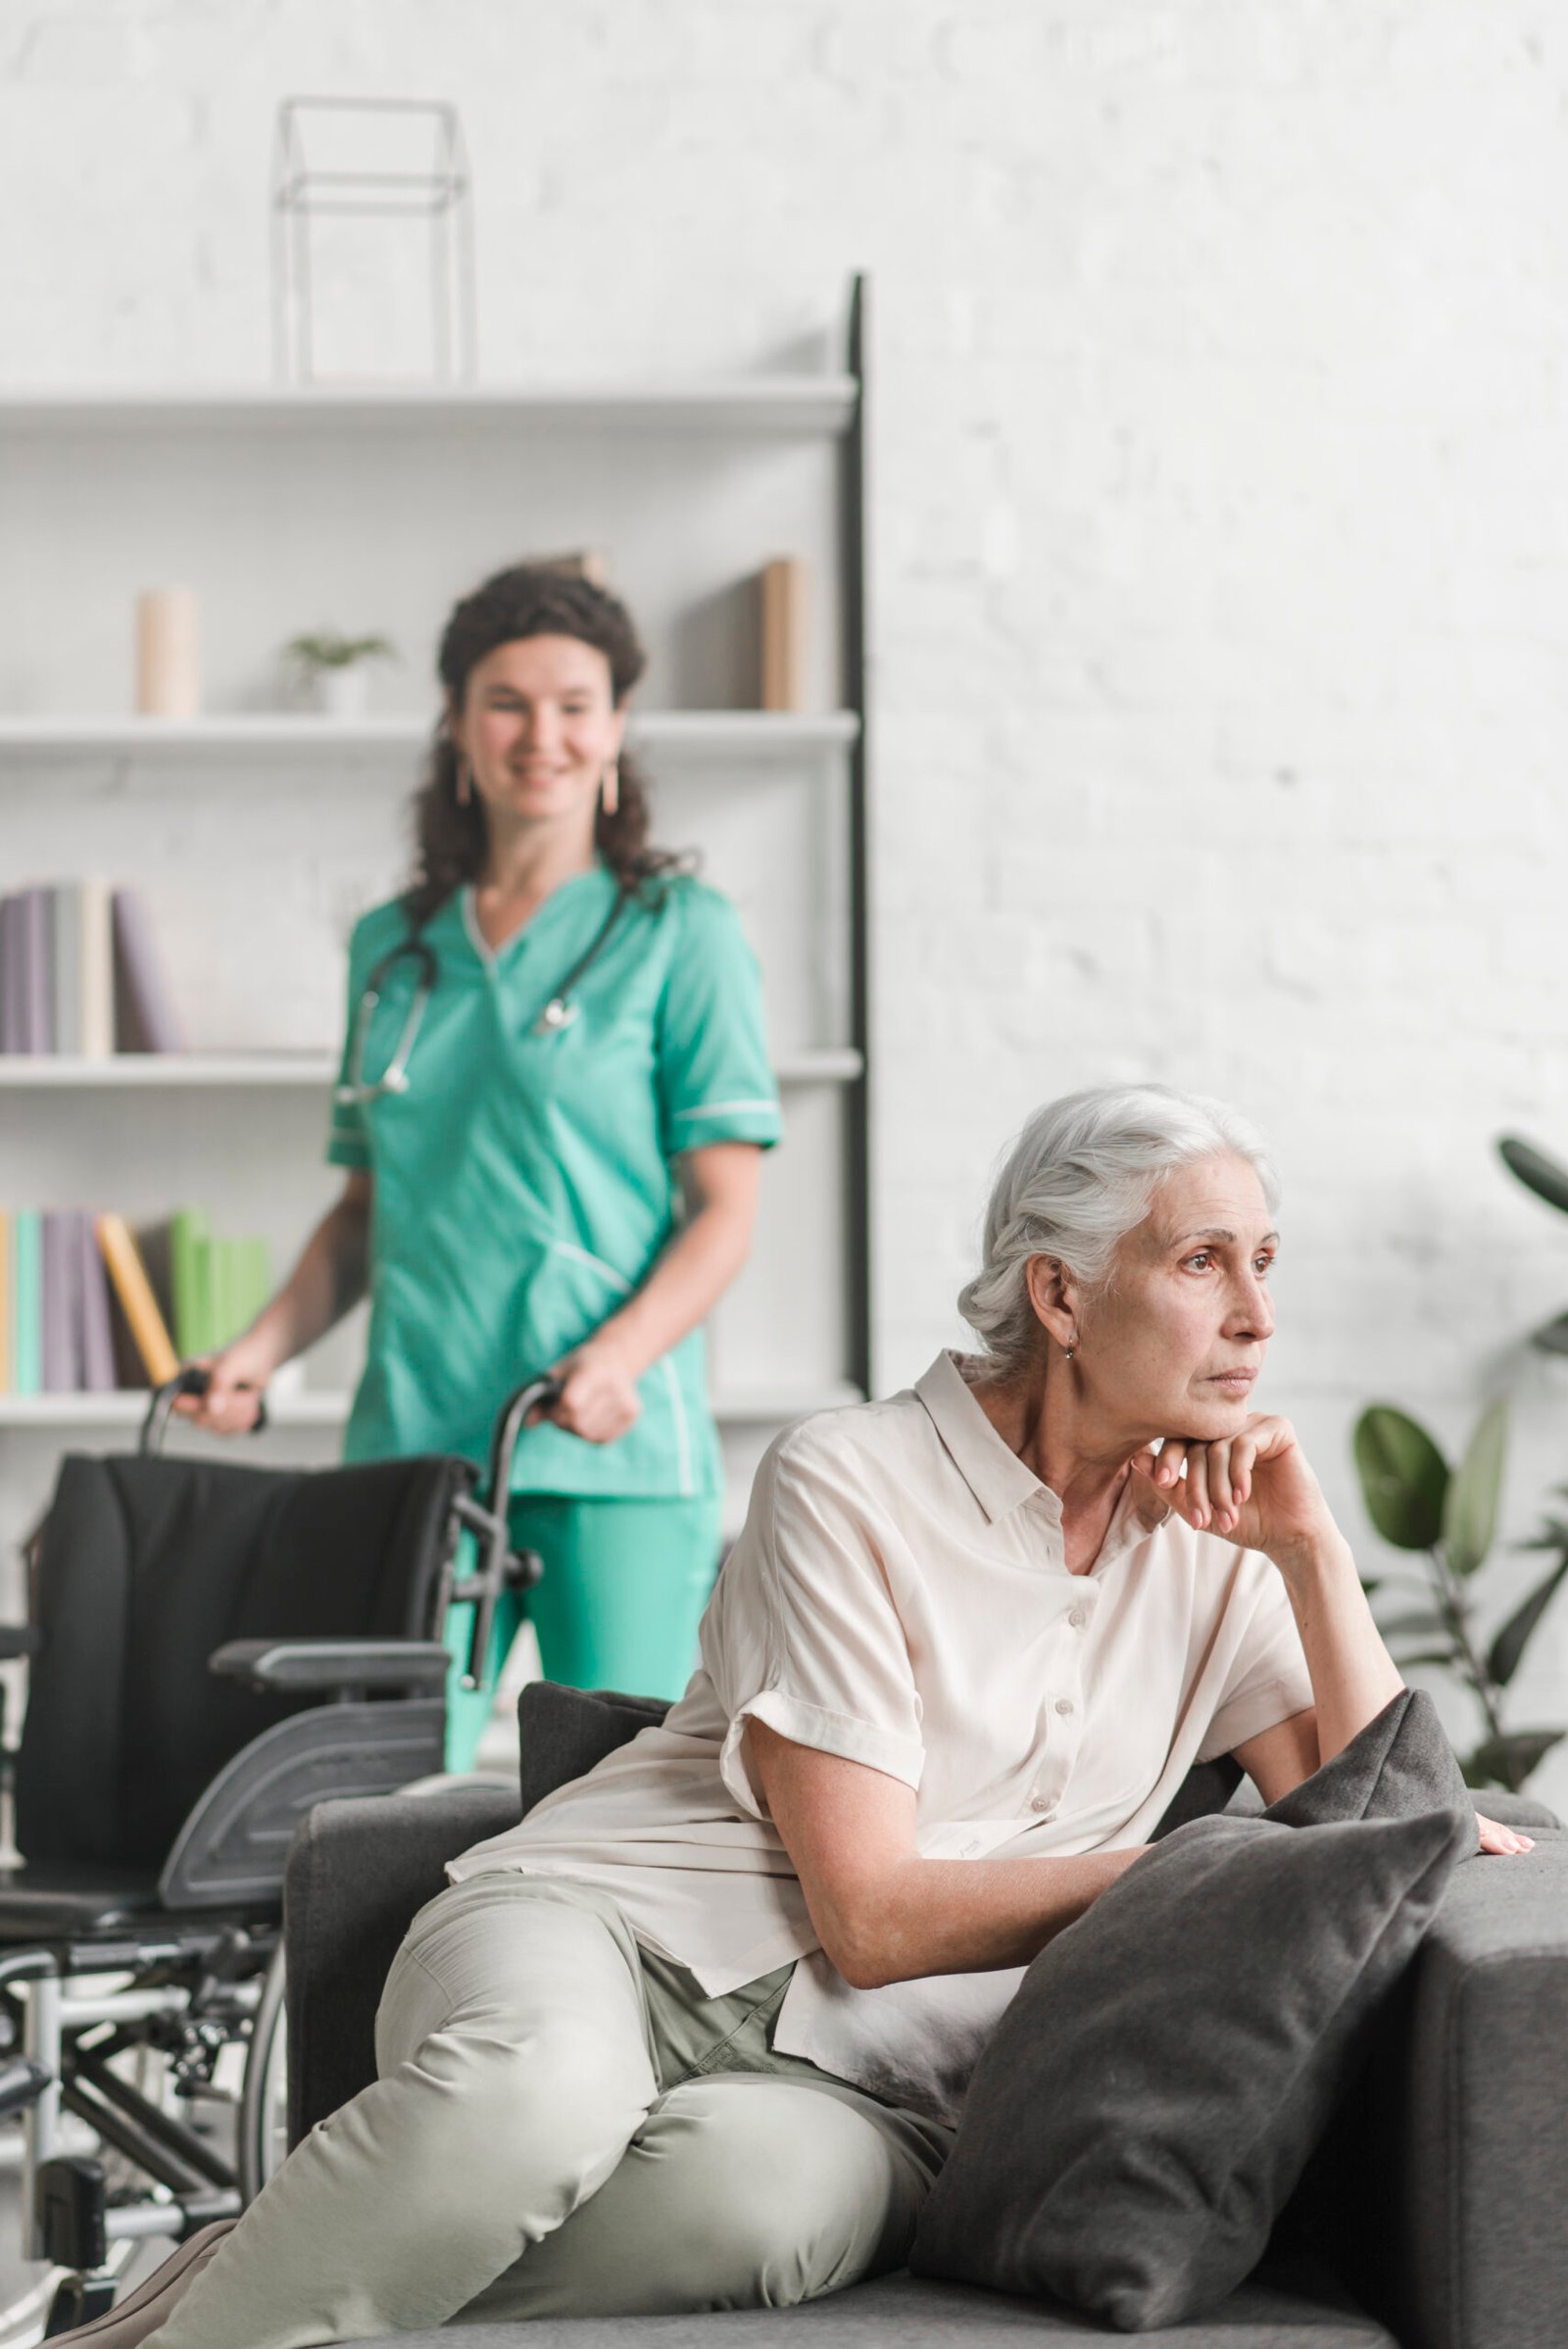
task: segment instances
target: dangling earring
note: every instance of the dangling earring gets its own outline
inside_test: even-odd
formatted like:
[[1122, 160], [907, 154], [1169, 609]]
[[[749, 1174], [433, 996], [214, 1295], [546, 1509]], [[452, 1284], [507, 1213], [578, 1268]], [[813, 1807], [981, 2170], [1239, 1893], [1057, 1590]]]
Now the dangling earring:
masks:
[[1076, 1348], [1075, 1342], [1069, 1342], [1065, 1347], [1065, 1359], [1070, 1363], [1074, 1358]]
[[471, 768], [467, 759], [460, 755], [457, 763], [455, 790], [455, 797], [460, 806], [467, 806], [471, 798]]
[[601, 802], [604, 812], [608, 815], [614, 813], [618, 807], [618, 761], [611, 761], [604, 771], [601, 787]]

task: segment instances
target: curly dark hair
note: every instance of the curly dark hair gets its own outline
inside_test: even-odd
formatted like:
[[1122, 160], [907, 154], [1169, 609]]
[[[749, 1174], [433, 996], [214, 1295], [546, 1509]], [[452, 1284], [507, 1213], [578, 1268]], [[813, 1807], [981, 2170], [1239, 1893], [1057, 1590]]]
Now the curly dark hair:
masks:
[[[618, 709], [644, 672], [647, 660], [629, 613], [616, 597], [586, 580], [543, 566], [518, 564], [494, 574], [453, 608], [441, 639], [436, 668], [449, 706], [461, 706], [469, 674], [478, 661], [501, 644], [544, 634], [573, 637], [604, 653], [610, 664], [613, 701]], [[416, 932], [458, 888], [479, 878], [488, 846], [485, 814], [477, 793], [465, 803], [458, 796], [459, 759], [443, 712], [433, 740], [423, 782], [413, 800], [416, 873], [403, 900], [412, 926]], [[688, 868], [692, 859], [649, 846], [649, 783], [635, 757], [623, 751], [618, 761], [618, 805], [612, 813], [597, 809], [594, 846], [623, 889], [644, 893], [663, 876]]]

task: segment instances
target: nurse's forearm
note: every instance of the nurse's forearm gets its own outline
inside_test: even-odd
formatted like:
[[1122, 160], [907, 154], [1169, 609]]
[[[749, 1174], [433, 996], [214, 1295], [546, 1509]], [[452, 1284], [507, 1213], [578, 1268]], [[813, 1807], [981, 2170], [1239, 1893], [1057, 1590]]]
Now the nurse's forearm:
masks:
[[314, 1231], [285, 1285], [258, 1318], [251, 1335], [266, 1349], [273, 1369], [306, 1350], [337, 1323], [366, 1293], [368, 1267], [369, 1208], [368, 1193], [361, 1198], [352, 1185]]
[[[634, 1380], [703, 1321], [743, 1265], [749, 1251], [755, 1218], [755, 1165], [742, 1170], [754, 1179], [737, 1185], [738, 1196], [707, 1199], [666, 1248], [638, 1293], [596, 1333], [592, 1346], [608, 1347]], [[747, 1148], [746, 1157], [754, 1161], [759, 1153]]]

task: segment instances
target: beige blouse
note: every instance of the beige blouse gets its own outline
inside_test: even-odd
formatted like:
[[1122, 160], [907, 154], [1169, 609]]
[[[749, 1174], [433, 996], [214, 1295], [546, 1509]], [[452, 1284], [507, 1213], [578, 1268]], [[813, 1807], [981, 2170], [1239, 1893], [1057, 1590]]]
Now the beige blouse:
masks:
[[1016, 1970], [937, 1978], [853, 1990], [821, 1953], [796, 1875], [749, 1763], [743, 1728], [754, 1715], [792, 1740], [870, 1766], [915, 1789], [917, 1848], [931, 1858], [1061, 1856], [1145, 1842], [1194, 1762], [1223, 1754], [1314, 1702], [1285, 1587], [1268, 1559], [1194, 1530], [1130, 1481], [1092, 1570], [1076, 1576], [1064, 1567], [1060, 1502], [996, 1433], [966, 1382], [976, 1365], [942, 1353], [911, 1392], [811, 1417], [776, 1440], [758, 1472], [746, 1524], [701, 1624], [701, 1666], [666, 1719], [539, 1804], [519, 1826], [463, 1855], [447, 1871], [455, 1882], [497, 1868], [570, 1879], [611, 1892], [642, 1943], [691, 1969], [709, 1995], [718, 1995], [796, 1959], [774, 2043], [880, 2095], [952, 2122], [979, 2049], [1021, 1979]]

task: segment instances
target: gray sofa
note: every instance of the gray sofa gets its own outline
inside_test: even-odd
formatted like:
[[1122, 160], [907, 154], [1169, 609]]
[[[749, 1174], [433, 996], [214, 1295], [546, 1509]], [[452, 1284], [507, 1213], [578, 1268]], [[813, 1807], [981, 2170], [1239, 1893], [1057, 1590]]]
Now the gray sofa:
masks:
[[[1269, 2262], [1215, 2313], [1156, 2336], [1183, 2349], [1568, 2349], [1568, 1833], [1527, 1798], [1488, 1797], [1488, 1808], [1529, 1827], [1538, 1847], [1527, 1859], [1466, 1862], [1382, 2032], [1370, 2069], [1277, 2231]], [[433, 1793], [324, 1803], [310, 1815], [290, 1849], [286, 1893], [292, 2134], [296, 2138], [372, 2078], [372, 2023], [381, 1982], [410, 1917], [442, 1884], [444, 1861], [516, 1817], [516, 1800], [497, 1790], [456, 1787]], [[859, 2349], [883, 2339], [915, 2349], [985, 2349], [1028, 2335], [1063, 2344], [1118, 2337], [1066, 2310], [899, 2274], [792, 2310], [476, 2326], [398, 2337], [396, 2349], [594, 2349], [612, 2340], [627, 2349], [704, 2348], [803, 2335], [803, 2349]], [[597, 1713], [573, 1693], [537, 1684], [522, 1695], [523, 1808], [581, 1770], [664, 1708], [618, 1698]], [[1212, 1775], [1188, 1788], [1181, 1815], [1219, 1803], [1229, 1789]]]

